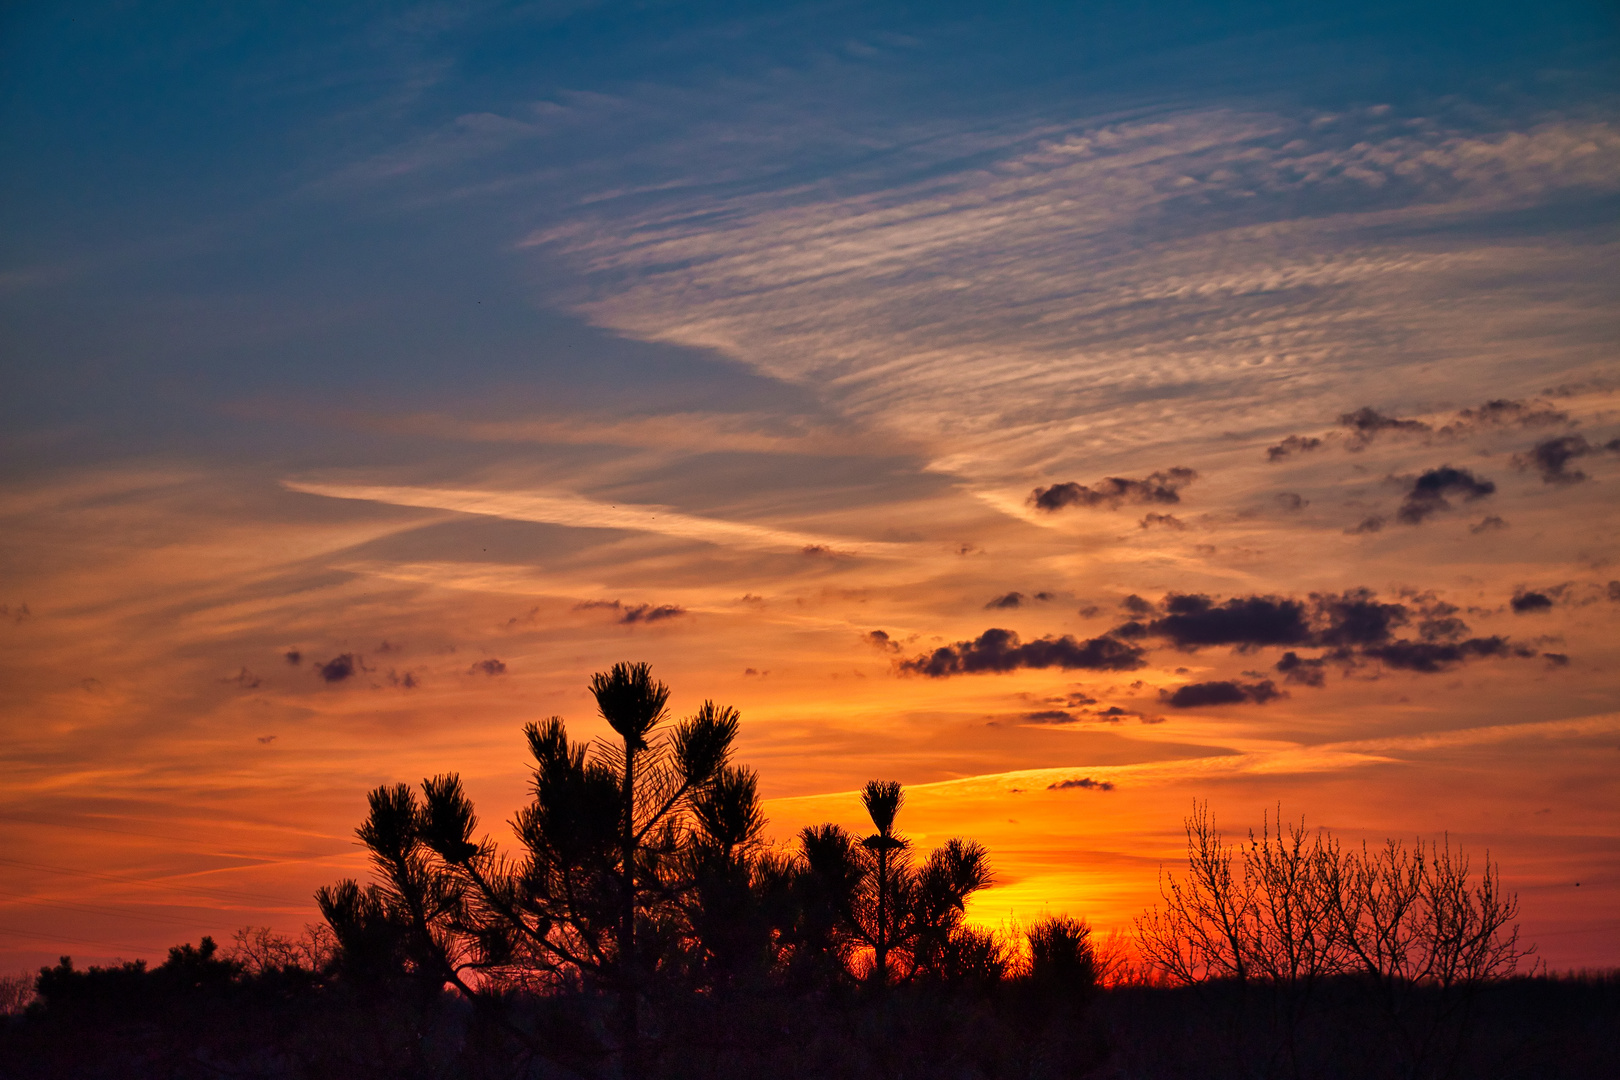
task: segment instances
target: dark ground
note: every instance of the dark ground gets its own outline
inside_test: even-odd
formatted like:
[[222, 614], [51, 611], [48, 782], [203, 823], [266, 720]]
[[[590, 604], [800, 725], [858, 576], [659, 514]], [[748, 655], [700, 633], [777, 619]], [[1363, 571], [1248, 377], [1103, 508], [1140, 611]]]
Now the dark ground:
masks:
[[[1478, 1078], [1580, 1080], [1620, 1077], [1620, 972], [1569, 977], [1514, 978], [1464, 991], [1401, 987], [1383, 991], [1355, 979], [1320, 983], [1307, 995], [1219, 983], [1187, 988], [1120, 987], [1056, 994], [1016, 980], [977, 986], [848, 987], [794, 993], [772, 988], [670, 1001], [651, 1011], [648, 1080], [699, 1078], [1130, 1078]], [[433, 988], [352, 986], [297, 968], [250, 975], [194, 952], [150, 971], [129, 967], [93, 974], [52, 969], [26, 1014], [0, 1019], [0, 1078], [302, 1078], [306, 1077], [511, 1078], [618, 1077], [609, 1045], [611, 1003], [583, 996], [513, 999], [503, 1016], [544, 1049], [544, 1059], [526, 1050], [503, 1022]]]

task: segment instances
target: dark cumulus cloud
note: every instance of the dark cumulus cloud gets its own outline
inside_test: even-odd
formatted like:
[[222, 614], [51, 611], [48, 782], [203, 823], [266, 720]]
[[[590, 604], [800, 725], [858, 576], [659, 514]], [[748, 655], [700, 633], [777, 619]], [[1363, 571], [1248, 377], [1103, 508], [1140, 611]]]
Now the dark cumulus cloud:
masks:
[[1056, 594], [1048, 591], [1039, 591], [1030, 596], [1018, 591], [1011, 591], [992, 599], [983, 606], [988, 610], [997, 610], [1016, 609], [1030, 602], [1047, 603], [1057, 598]]
[[491, 658], [474, 663], [468, 670], [469, 675], [499, 676], [507, 672], [507, 665], [499, 659]]
[[1397, 518], [1403, 523], [1417, 525], [1436, 512], [1451, 509], [1450, 497], [1460, 497], [1465, 501], [1472, 502], [1495, 493], [1496, 485], [1491, 481], [1474, 475], [1471, 471], [1446, 465], [1424, 472], [1413, 481], [1397, 513]]
[[619, 620], [623, 624], [650, 623], [677, 617], [686, 614], [686, 609], [677, 605], [661, 605], [642, 604], [625, 608]]
[[1620, 452], [1620, 437], [1601, 445], [1594, 445], [1580, 435], [1564, 435], [1543, 440], [1535, 444], [1529, 451], [1514, 456], [1513, 463], [1518, 469], [1535, 470], [1546, 484], [1563, 486], [1587, 481], [1591, 478], [1582, 470], [1569, 467], [1572, 461], [1603, 451]]
[[[1469, 627], [1456, 615], [1460, 609], [1427, 593], [1410, 595], [1410, 603], [1382, 601], [1369, 589], [1352, 589], [1339, 593], [1311, 593], [1307, 599], [1259, 595], [1222, 599], [1200, 594], [1168, 594], [1158, 606], [1139, 600], [1136, 606], [1163, 613], [1157, 618], [1132, 620], [1110, 631], [1110, 636], [1133, 642], [1156, 638], [1186, 652], [1212, 646], [1228, 646], [1241, 653], [1269, 646], [1287, 649], [1274, 668], [1284, 682], [1315, 687], [1324, 686], [1327, 666], [1340, 663], [1349, 668], [1374, 660], [1387, 667], [1424, 673], [1442, 671], [1475, 658], [1533, 655], [1501, 637], [1467, 638]], [[1234, 693], [1227, 686], [1205, 691], [1210, 684], [1192, 684], [1176, 706], [1208, 696]], [[1396, 634], [1414, 626], [1421, 640], [1400, 639]], [[1314, 657], [1300, 650], [1310, 648], [1324, 650]], [[1233, 700], [1203, 702], [1215, 704], [1238, 703]]]
[[656, 622], [686, 614], [686, 609], [677, 605], [654, 605], [650, 604], [626, 605], [617, 600], [592, 600], [576, 604], [574, 610], [590, 610], [599, 609], [608, 610], [618, 613], [617, 621], [622, 624], [649, 623]]
[[1325, 669], [1327, 662], [1323, 657], [1303, 658], [1292, 650], [1284, 653], [1275, 666], [1277, 671], [1287, 682], [1318, 688], [1325, 686]]
[[1544, 402], [1494, 399], [1476, 407], [1460, 410], [1456, 415], [1456, 420], [1440, 429], [1440, 435], [1462, 435], [1479, 428], [1516, 426], [1521, 427], [1550, 426], [1569, 423], [1569, 414]]
[[1342, 414], [1338, 421], [1341, 427], [1349, 431], [1349, 448], [1354, 451], [1364, 448], [1380, 435], [1391, 433], [1410, 435], [1428, 434], [1432, 429], [1430, 425], [1419, 421], [1388, 416], [1370, 407], [1363, 407], [1353, 412]]
[[1314, 643], [1328, 647], [1360, 647], [1389, 640], [1395, 628], [1406, 624], [1411, 617], [1405, 604], [1378, 602], [1375, 593], [1367, 589], [1352, 589], [1339, 594], [1311, 594], [1314, 615], [1320, 628], [1314, 636]]
[[1071, 713], [1064, 710], [1053, 709], [1028, 712], [1021, 715], [1021, 719], [1026, 723], [1041, 724], [1068, 724], [1077, 722], [1078, 718]]
[[[1344, 433], [1346, 449], [1353, 452], [1361, 451], [1382, 435], [1431, 436], [1447, 439], [1465, 437], [1481, 430], [1520, 427], [1554, 426], [1571, 423], [1569, 414], [1542, 401], [1527, 401], [1499, 398], [1457, 412], [1454, 419], [1438, 429], [1423, 421], [1392, 416], [1368, 405], [1340, 415], [1336, 423]], [[1339, 436], [1339, 432], [1330, 432], [1325, 437], [1291, 435], [1268, 448], [1265, 457], [1271, 463], [1320, 449]]]
[[899, 663], [900, 670], [933, 678], [987, 672], [1001, 673], [1022, 669], [1099, 670], [1118, 671], [1132, 670], [1145, 666], [1145, 650], [1107, 635], [1080, 642], [1071, 635], [1050, 636], [1024, 643], [1014, 631], [991, 627], [974, 640], [958, 642]]
[[1244, 649], [1257, 647], [1306, 644], [1312, 640], [1304, 602], [1268, 596], [1239, 597], [1218, 603], [1211, 597], [1200, 594], [1168, 594], [1163, 601], [1164, 615], [1147, 623], [1131, 622], [1117, 629], [1115, 635], [1129, 639], [1151, 636], [1166, 639], [1177, 648], [1191, 650], [1206, 646], [1229, 645]]
[[1263, 647], [1354, 647], [1388, 640], [1393, 628], [1404, 624], [1409, 618], [1405, 605], [1381, 603], [1370, 590], [1360, 589], [1337, 594], [1311, 594], [1308, 601], [1274, 596], [1253, 595], [1222, 600], [1203, 594], [1167, 594], [1159, 608], [1165, 614], [1149, 621], [1134, 620], [1112, 630], [1112, 635], [1127, 640], [1159, 638], [1186, 652], [1209, 646], [1231, 646], [1242, 652]]
[[1173, 515], [1150, 512], [1140, 520], [1139, 527], [1145, 530], [1156, 527], [1182, 531], [1186, 529], [1187, 525]]
[[1125, 504], [1175, 504], [1180, 502], [1180, 489], [1198, 478], [1195, 470], [1178, 466], [1167, 470], [1157, 471], [1140, 480], [1116, 477], [1106, 478], [1093, 487], [1073, 482], [1060, 483], [1033, 490], [1029, 500], [1037, 509], [1049, 513], [1072, 507], [1116, 509]]
[[1112, 791], [1116, 787], [1113, 782], [1096, 780], [1090, 777], [1067, 779], [1048, 785], [1047, 790], [1083, 790]]
[[301, 664], [303, 657], [301, 652], [296, 649], [289, 649], [284, 654], [284, 659], [289, 665], [294, 666]]
[[319, 664], [316, 669], [319, 676], [328, 683], [336, 683], [344, 681], [353, 676], [359, 669], [359, 661], [353, 654], [345, 653], [335, 657], [323, 664]]
[[888, 652], [899, 652], [902, 646], [897, 642], [885, 631], [878, 629], [862, 635], [862, 639], [875, 648]]
[[1120, 603], [1121, 608], [1134, 616], [1139, 617], [1155, 613], [1158, 609], [1152, 602], [1148, 601], [1136, 594], [1129, 594]]
[[1386, 523], [1386, 519], [1380, 515], [1373, 515], [1365, 518], [1360, 522], [1344, 530], [1347, 535], [1363, 535], [1381, 532]]
[[1398, 640], [1362, 650], [1362, 655], [1395, 669], [1424, 673], [1437, 673], [1456, 666], [1472, 659], [1534, 654], [1512, 648], [1505, 637], [1494, 636], [1487, 638], [1474, 638], [1456, 642], [1418, 642]]
[[1510, 607], [1515, 614], [1525, 614], [1550, 610], [1554, 605], [1554, 599], [1543, 592], [1522, 590], [1515, 593], [1510, 601]]
[[1264, 704], [1283, 696], [1272, 680], [1267, 680], [1246, 684], [1233, 681], [1215, 681], [1185, 684], [1172, 691], [1160, 690], [1160, 699], [1174, 708], [1188, 708], [1242, 704]]
[[1420, 636], [1424, 641], [1444, 641], [1457, 640], [1469, 631], [1468, 625], [1452, 613], [1459, 609], [1445, 605], [1450, 611], [1437, 611], [1425, 614], [1418, 627]]
[[1324, 440], [1318, 437], [1310, 437], [1295, 435], [1290, 435], [1278, 443], [1268, 448], [1266, 452], [1266, 461], [1275, 462], [1299, 454], [1307, 453], [1320, 449], [1325, 445]]

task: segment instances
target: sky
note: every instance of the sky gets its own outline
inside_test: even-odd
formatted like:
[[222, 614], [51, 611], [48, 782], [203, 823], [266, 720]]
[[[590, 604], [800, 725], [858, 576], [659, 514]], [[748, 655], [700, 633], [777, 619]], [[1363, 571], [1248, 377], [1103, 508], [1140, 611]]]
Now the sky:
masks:
[[1620, 962], [1620, 16], [1607, 3], [1105, 4], [828, 3], [10, 4], [0, 14], [0, 795], [0, 971], [161, 956], [170, 944], [253, 925], [296, 934], [319, 885], [366, 871], [354, 834], [370, 787], [459, 771], [496, 841], [527, 792], [522, 723], [559, 714], [578, 735], [604, 736], [586, 681], [618, 660], [648, 660], [684, 715], [709, 698], [742, 710], [738, 759], [758, 770], [775, 843], [820, 820], [862, 825], [857, 788], [876, 777], [907, 785], [899, 826], [925, 850], [956, 834], [985, 843], [998, 877], [969, 910], [985, 926], [1064, 911], [1125, 933], [1184, 855], [1183, 818], [1203, 800], [1230, 837], [1299, 819], [1348, 843], [1449, 839], [1519, 895], [1524, 936], [1553, 970]]

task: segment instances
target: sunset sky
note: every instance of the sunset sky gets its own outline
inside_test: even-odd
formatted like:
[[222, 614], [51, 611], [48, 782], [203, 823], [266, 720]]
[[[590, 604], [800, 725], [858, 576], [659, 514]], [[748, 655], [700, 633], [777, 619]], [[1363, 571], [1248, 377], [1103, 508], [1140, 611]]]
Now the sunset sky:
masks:
[[861, 824], [857, 787], [875, 777], [907, 785], [899, 826], [925, 848], [962, 834], [988, 846], [998, 878], [969, 911], [986, 925], [1061, 910], [1124, 931], [1183, 853], [1182, 818], [1202, 799], [1234, 839], [1279, 813], [1349, 841], [1451, 837], [1520, 895], [1524, 933], [1552, 969], [1620, 964], [1620, 17], [1609, 2], [1292, 4], [558, 3], [224, 5], [10, 4], [0, 16], [0, 840], [0, 971], [161, 955], [177, 941], [315, 921], [314, 888], [366, 870], [354, 833], [370, 786], [459, 770], [498, 841], [528, 785], [521, 724], [553, 714], [600, 736], [587, 678], [618, 660], [649, 660], [683, 715], [709, 697], [742, 710], [739, 759], [758, 770], [777, 842], [815, 821]]

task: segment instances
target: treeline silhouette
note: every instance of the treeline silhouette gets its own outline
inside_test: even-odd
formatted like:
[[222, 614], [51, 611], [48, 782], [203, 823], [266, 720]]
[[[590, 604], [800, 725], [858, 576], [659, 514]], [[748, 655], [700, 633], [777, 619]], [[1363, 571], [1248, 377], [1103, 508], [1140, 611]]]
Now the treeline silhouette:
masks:
[[372, 882], [340, 881], [316, 894], [325, 921], [297, 940], [245, 929], [223, 953], [212, 939], [171, 949], [166, 962], [76, 970], [68, 958], [38, 974], [32, 1001], [0, 1026], [0, 1075], [99, 1077], [809, 1078], [814, 1077], [1576, 1077], [1620, 1075], [1620, 982], [1612, 974], [1560, 979], [1515, 974], [1528, 957], [1489, 859], [1478, 878], [1451, 845], [1344, 849], [1328, 834], [1267, 824], [1244, 845], [1228, 846], [1201, 805], [1188, 820], [1188, 869], [1163, 877], [1161, 904], [1139, 920], [1134, 942], [1095, 940], [1086, 922], [1058, 914], [994, 933], [964, 921], [967, 899], [994, 880], [987, 851], [963, 838], [921, 854], [897, 827], [905, 796], [898, 783], [873, 780], [860, 794], [873, 829], [864, 837], [829, 823], [804, 829], [787, 848], [767, 844], [755, 773], [731, 761], [739, 714], [710, 702], [679, 722], [668, 717], [669, 690], [642, 664], [621, 664], [592, 678], [591, 690], [616, 739], [580, 743], [555, 716], [524, 729], [533, 762], [532, 798], [511, 823], [519, 848], [508, 854], [483, 835], [457, 775], [374, 789], [358, 835], [371, 856]]

